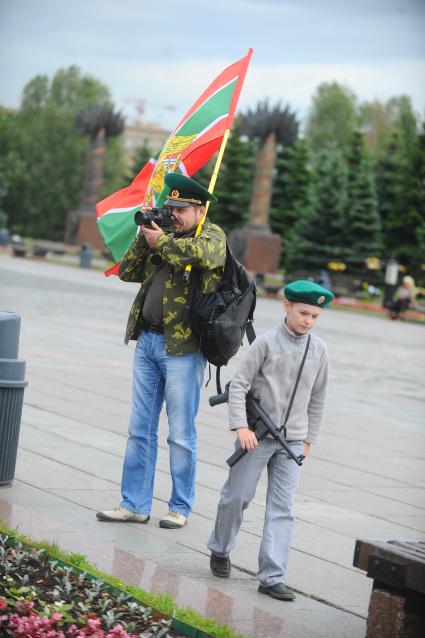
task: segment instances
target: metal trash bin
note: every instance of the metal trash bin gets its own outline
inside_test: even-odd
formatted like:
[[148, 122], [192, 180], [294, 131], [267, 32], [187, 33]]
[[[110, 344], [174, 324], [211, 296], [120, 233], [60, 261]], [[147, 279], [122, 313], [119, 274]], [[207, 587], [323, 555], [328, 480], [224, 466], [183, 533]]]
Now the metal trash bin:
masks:
[[87, 243], [88, 244], [83, 244], [80, 251], [80, 267], [85, 268], [91, 268], [91, 264], [93, 255], [93, 252], [91, 244]]
[[14, 312], [0, 312], [0, 485], [10, 484], [14, 478], [21, 418], [24, 392], [27, 381], [25, 381], [25, 361], [18, 358], [19, 337], [20, 329], [20, 317]]

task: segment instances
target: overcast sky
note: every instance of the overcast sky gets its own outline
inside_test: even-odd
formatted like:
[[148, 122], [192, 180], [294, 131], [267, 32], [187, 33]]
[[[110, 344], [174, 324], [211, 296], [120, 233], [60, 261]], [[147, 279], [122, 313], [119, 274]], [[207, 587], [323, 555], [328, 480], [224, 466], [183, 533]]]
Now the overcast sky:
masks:
[[85, 72], [93, 74], [110, 87], [117, 107], [131, 115], [132, 106], [139, 100], [145, 101], [144, 119], [172, 128], [210, 82], [221, 70], [244, 55], [251, 46], [254, 52], [238, 108], [254, 107], [258, 100], [269, 97], [272, 104], [280, 100], [289, 103], [301, 118], [306, 114], [312, 94], [320, 82], [336, 80], [351, 88], [361, 100], [384, 99], [401, 94], [410, 95], [415, 109], [423, 117], [425, 113], [425, 0], [158, 0], [0, 0], [0, 105], [17, 108], [24, 84], [37, 74], [53, 75], [58, 68], [76, 64]]

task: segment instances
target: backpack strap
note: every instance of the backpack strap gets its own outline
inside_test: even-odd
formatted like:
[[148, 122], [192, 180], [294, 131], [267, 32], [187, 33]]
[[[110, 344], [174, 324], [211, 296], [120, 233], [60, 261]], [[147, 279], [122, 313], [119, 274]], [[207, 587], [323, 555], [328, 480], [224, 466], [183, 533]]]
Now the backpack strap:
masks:
[[256, 337], [255, 331], [253, 325], [253, 318], [252, 315], [246, 325], [246, 329], [245, 332], [248, 339], [249, 344], [251, 345], [255, 339]]
[[200, 268], [192, 268], [190, 274], [188, 295], [186, 301], [183, 311], [182, 318], [185, 324], [190, 324], [190, 313], [192, 306], [196, 288], [198, 286], [200, 286], [201, 278]]

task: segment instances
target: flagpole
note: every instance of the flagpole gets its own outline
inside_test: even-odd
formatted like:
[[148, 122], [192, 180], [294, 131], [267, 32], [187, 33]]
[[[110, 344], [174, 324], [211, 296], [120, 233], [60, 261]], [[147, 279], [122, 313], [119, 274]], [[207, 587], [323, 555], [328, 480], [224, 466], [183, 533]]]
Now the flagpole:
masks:
[[[209, 193], [213, 193], [224, 154], [225, 149], [228, 139], [230, 132], [230, 128], [227, 128], [224, 133], [221, 145], [210, 181], [208, 189]], [[205, 208], [205, 213], [199, 222], [194, 236], [198, 237], [201, 232], [204, 222], [206, 218], [210, 202], [211, 201], [207, 201]], [[191, 264], [186, 266], [183, 277], [186, 282], [189, 280], [190, 273], [192, 268]]]

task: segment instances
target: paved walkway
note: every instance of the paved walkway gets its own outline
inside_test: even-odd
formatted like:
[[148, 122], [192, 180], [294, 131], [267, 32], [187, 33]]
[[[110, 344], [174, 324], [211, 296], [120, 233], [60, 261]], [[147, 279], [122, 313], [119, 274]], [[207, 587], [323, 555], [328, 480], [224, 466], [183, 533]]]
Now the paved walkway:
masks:
[[[232, 559], [234, 566], [232, 578], [223, 582], [209, 574], [206, 540], [213, 524], [219, 491], [227, 475], [225, 461], [232, 449], [233, 435], [227, 432], [225, 405], [210, 409], [207, 398], [214, 392], [213, 382], [203, 391], [199, 419], [199, 461], [196, 505], [187, 527], [179, 531], [161, 530], [156, 523], [166, 511], [170, 487], [166, 438], [166, 419], [162, 419], [153, 516], [148, 526], [97, 523], [94, 512], [117, 505], [130, 402], [132, 345], [126, 348], [122, 341], [127, 312], [138, 286], [103, 277], [102, 273], [16, 258], [0, 253], [0, 309], [15, 311], [22, 316], [20, 356], [27, 360], [27, 379], [16, 478], [11, 487], [0, 488], [0, 519], [34, 537], [57, 541], [65, 550], [83, 552], [102, 569], [153, 592], [170, 591], [179, 606], [187, 606], [255, 638], [294, 637], [359, 638], [364, 636], [371, 581], [352, 566], [355, 538], [384, 539], [417, 539], [425, 536], [425, 491], [424, 326], [390, 321], [381, 318], [326, 310], [316, 331], [328, 342], [332, 366], [328, 414], [321, 441], [304, 467], [296, 507], [297, 516], [287, 583], [299, 593], [295, 603], [285, 604], [257, 594], [254, 575], [264, 513], [265, 481], [261, 482], [254, 503], [248, 510]], [[259, 301], [255, 319], [257, 333], [275, 325], [281, 320], [281, 302], [267, 299]], [[230, 379], [234, 362], [223, 374]]]

